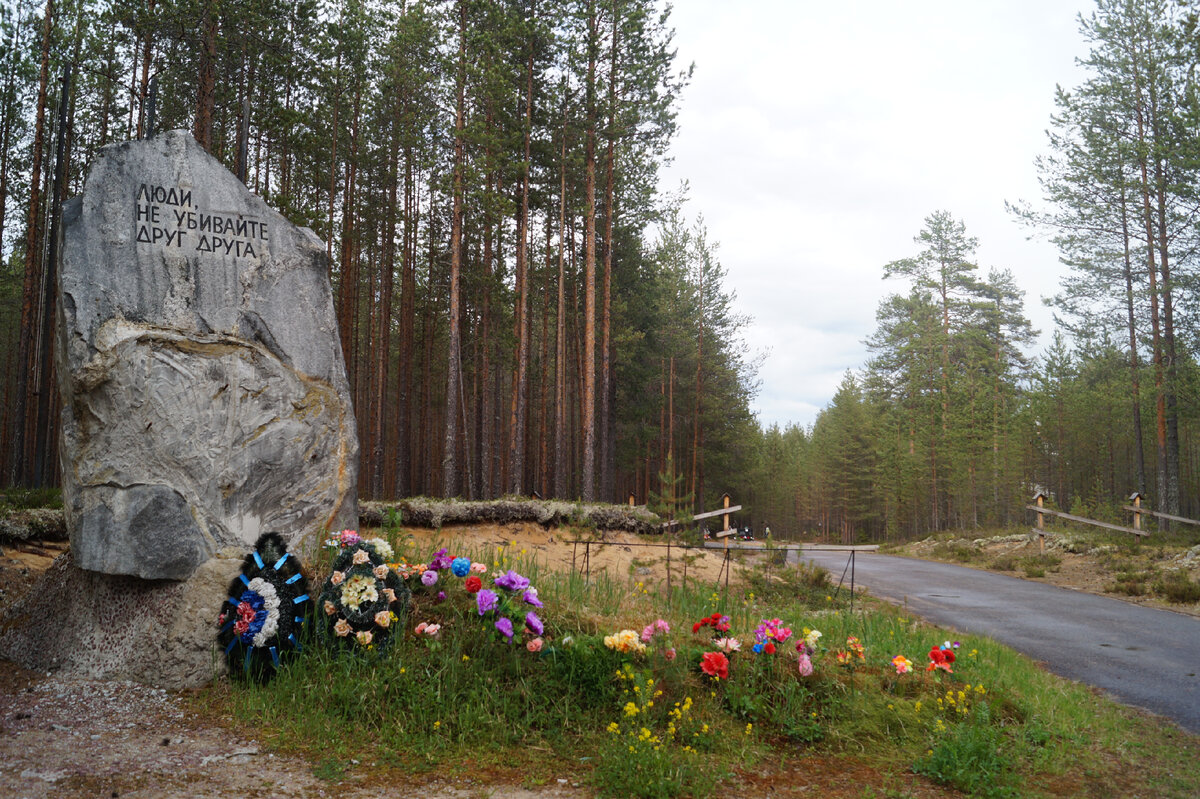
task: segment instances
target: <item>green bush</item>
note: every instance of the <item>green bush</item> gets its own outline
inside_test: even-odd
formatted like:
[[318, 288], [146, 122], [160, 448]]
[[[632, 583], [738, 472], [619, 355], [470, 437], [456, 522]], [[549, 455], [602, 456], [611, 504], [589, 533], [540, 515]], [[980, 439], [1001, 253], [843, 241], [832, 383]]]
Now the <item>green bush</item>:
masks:
[[940, 734], [932, 748], [914, 764], [913, 770], [938, 782], [974, 796], [995, 797], [1008, 797], [1017, 795], [1011, 785], [1013, 777], [1006, 759], [1000, 751], [1002, 739], [999, 729], [993, 726], [989, 709], [986, 704], [980, 704], [973, 711], [968, 720], [951, 725], [946, 732]]
[[1157, 594], [1176, 604], [1191, 604], [1200, 602], [1200, 583], [1190, 579], [1187, 573], [1181, 571], [1169, 572], [1162, 578], [1153, 584], [1153, 590]]

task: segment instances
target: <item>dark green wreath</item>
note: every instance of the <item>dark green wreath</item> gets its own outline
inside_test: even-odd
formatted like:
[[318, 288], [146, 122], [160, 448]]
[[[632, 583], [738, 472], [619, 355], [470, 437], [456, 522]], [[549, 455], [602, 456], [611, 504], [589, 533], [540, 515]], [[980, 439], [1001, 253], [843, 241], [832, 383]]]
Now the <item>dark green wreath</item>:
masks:
[[241, 572], [231, 583], [218, 620], [219, 630], [217, 638], [227, 660], [230, 672], [264, 683], [271, 679], [283, 661], [300, 650], [303, 627], [312, 607], [308, 584], [297, 558], [289, 553], [282, 537], [276, 533], [265, 533], [258, 539], [253, 550], [244, 560]]
[[393, 632], [403, 626], [411, 595], [409, 588], [388, 565], [372, 543], [360, 541], [354, 544], [343, 547], [335, 559], [330, 576], [326, 579], [315, 609], [318, 629], [325, 644], [359, 651], [382, 651], [390, 642]]

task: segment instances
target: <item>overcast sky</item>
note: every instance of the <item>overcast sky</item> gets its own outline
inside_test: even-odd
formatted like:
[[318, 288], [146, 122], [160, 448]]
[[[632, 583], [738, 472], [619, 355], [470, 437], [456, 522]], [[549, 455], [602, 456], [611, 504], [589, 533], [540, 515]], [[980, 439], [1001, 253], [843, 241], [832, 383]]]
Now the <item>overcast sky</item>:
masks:
[[703, 216], [741, 310], [754, 317], [744, 336], [752, 350], [767, 353], [760, 375], [762, 387], [753, 407], [763, 425], [810, 424], [831, 399], [846, 370], [862, 368], [869, 356], [863, 342], [875, 330], [875, 311], [884, 295], [906, 290], [904, 283], [882, 279], [884, 264], [919, 252], [913, 240], [933, 210], [948, 210], [980, 242], [976, 257], [983, 275], [990, 267], [1011, 268], [1025, 294], [1027, 313], [1047, 343], [1052, 317], [1040, 298], [1056, 293], [1063, 270], [1052, 244], [1036, 239], [1005, 212], [1004, 201], [1041, 200], [1033, 158], [1044, 152], [1056, 83], [1073, 88], [1083, 77], [1074, 60], [1087, 52], [1076, 18], [1094, 7], [1083, 0], [1021, 0], [910, 2], [851, 0], [845, 2], [677, 0], [671, 16], [680, 64], [695, 63], [695, 74], [680, 100], [680, 130], [672, 146], [673, 164], [662, 172], [662, 189], [675, 190], [683, 179], [690, 183], [688, 217]]

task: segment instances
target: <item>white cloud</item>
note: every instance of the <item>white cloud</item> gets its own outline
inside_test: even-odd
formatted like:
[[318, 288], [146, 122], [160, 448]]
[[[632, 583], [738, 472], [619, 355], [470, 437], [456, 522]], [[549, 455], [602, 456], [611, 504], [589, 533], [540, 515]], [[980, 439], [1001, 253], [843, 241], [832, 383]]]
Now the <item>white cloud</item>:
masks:
[[981, 242], [977, 255], [981, 268], [1009, 267], [1026, 293], [1027, 313], [1045, 332], [1051, 321], [1039, 298], [1055, 292], [1062, 271], [1052, 246], [1035, 241], [1004, 211], [1004, 201], [1040, 198], [1033, 158], [1043, 151], [1056, 83], [1073, 86], [1080, 78], [1073, 59], [1086, 49], [1074, 23], [1078, 12], [1089, 8], [1082, 0], [980, 4], [959, 2], [814, 4], [795, 2], [726, 3], [691, 0], [676, 5], [671, 18], [681, 63], [696, 62], [695, 78], [682, 97], [673, 166], [663, 173], [664, 188], [690, 181], [690, 213], [703, 215], [738, 298], [738, 308], [755, 318], [745, 337], [753, 349], [770, 351], [761, 371], [762, 390], [754, 408], [763, 424], [809, 423], [831, 399], [846, 370], [863, 367], [868, 354], [862, 342], [874, 331], [876, 306], [885, 294], [903, 287], [882, 280], [882, 265], [917, 252], [912, 240], [931, 211], [947, 209]]

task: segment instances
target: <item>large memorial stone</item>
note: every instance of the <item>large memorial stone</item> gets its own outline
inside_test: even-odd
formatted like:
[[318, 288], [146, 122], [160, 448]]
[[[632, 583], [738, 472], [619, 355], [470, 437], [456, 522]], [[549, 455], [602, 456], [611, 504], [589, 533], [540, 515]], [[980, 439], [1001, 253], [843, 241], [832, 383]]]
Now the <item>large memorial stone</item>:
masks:
[[102, 150], [88, 175], [83, 195], [65, 204], [59, 295], [58, 375], [65, 406], [62, 418], [63, 495], [74, 565], [90, 571], [152, 579], [185, 579], [220, 550], [248, 551], [261, 532], [276, 531], [297, 551], [321, 531], [356, 526], [357, 436], [333, 307], [325, 247], [311, 231], [291, 224], [252, 193], [183, 131], [172, 131], [149, 140], [113, 145]]

